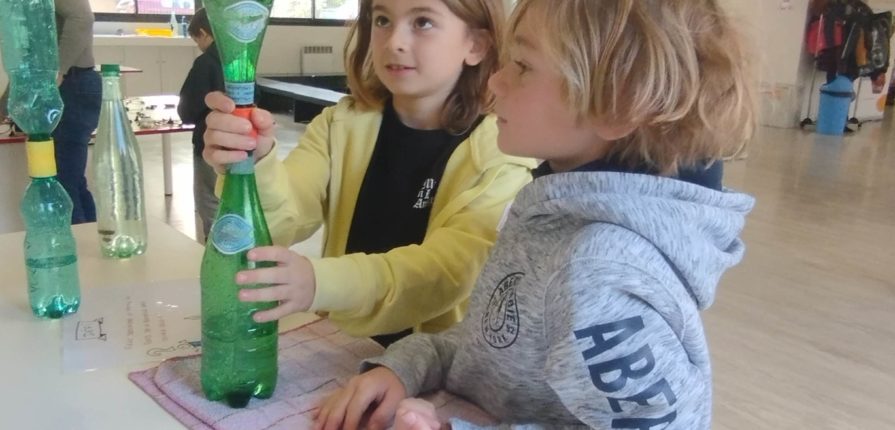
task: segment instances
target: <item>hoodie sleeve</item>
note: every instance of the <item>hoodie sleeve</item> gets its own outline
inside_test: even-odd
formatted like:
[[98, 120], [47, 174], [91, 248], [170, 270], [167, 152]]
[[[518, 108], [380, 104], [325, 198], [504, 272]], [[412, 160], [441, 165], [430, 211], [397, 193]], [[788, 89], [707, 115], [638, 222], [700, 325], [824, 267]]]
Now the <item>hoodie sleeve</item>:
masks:
[[688, 410], [684, 398], [695, 398], [709, 403], [707, 379], [689, 359], [680, 341], [668, 322], [645, 298], [666, 287], [645, 273], [624, 263], [579, 259], [569, 264], [552, 278], [545, 297], [545, 330], [548, 353], [544, 371], [549, 384], [568, 411], [583, 424], [574, 427], [547, 423], [504, 423], [492, 426], [480, 426], [457, 419], [450, 420], [452, 430], [531, 430], [569, 428], [672, 430], [708, 428], [700, 424], [708, 419]]
[[451, 430], [553, 430], [590, 429], [590, 427], [582, 425], [580, 426], [558, 425], [530, 424], [506, 424], [491, 426], [481, 426], [458, 419], [450, 419]]
[[391, 345], [383, 356], [363, 361], [360, 371], [364, 372], [378, 366], [387, 367], [396, 374], [404, 385], [408, 397], [414, 397], [420, 394], [440, 389], [445, 385], [445, 380], [454, 358], [463, 324], [463, 322], [437, 334], [417, 333], [407, 337]]
[[588, 426], [599, 428], [645, 429], [661, 428], [668, 429], [702, 428], [708, 419], [705, 406], [710, 403], [710, 376], [707, 368], [693, 363], [673, 326], [681, 327], [679, 304], [669, 298], [666, 286], [643, 271], [622, 262], [588, 259], [579, 259], [570, 263], [554, 277], [545, 297], [545, 326], [548, 348], [545, 372], [550, 385], [570, 412]]

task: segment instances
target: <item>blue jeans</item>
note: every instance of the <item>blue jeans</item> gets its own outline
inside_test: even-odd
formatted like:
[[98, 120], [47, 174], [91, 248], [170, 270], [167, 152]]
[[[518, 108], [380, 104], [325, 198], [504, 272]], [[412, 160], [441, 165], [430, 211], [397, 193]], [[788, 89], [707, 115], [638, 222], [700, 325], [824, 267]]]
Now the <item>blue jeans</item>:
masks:
[[60, 87], [60, 93], [64, 104], [63, 117], [52, 135], [55, 141], [55, 155], [58, 173], [58, 179], [68, 193], [73, 203], [72, 224], [96, 222], [96, 211], [93, 197], [87, 187], [87, 180], [85, 175], [88, 153], [88, 146], [92, 133], [97, 128], [102, 99], [102, 82], [100, 76], [91, 68], [80, 68], [72, 67], [65, 76]]

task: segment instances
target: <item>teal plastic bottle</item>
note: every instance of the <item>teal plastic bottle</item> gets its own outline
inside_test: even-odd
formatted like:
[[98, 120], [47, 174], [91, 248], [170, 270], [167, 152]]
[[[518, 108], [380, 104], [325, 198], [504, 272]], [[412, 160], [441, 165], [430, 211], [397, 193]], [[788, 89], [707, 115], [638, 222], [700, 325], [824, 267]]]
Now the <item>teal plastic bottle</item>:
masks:
[[29, 141], [27, 142], [29, 158], [29, 173], [32, 179], [25, 192], [20, 209], [26, 228], [24, 243], [25, 264], [27, 271], [29, 304], [36, 317], [56, 319], [77, 311], [80, 303], [80, 286], [77, 259], [76, 243], [71, 230], [72, 201], [56, 178], [55, 164], [52, 141]]
[[100, 236], [101, 255], [111, 258], [126, 258], [144, 254], [148, 241], [144, 199], [143, 172], [140, 151], [122, 100], [119, 82], [120, 67], [116, 64], [105, 64], [101, 66], [103, 84], [103, 98], [95, 144], [93, 152], [95, 197], [97, 212], [97, 229]]
[[29, 302], [34, 315], [41, 318], [57, 318], [76, 312], [80, 303], [80, 285], [77, 264], [76, 244], [71, 229], [72, 201], [56, 178], [54, 147], [51, 135], [59, 121], [63, 107], [56, 83], [58, 60], [54, 6], [53, 0], [0, 0], [0, 45], [4, 67], [10, 79], [10, 94], [8, 106], [11, 117], [28, 135], [26, 146], [29, 175], [32, 179], [25, 191], [20, 208], [25, 225], [24, 253], [27, 272]]
[[[235, 283], [236, 272], [270, 265], [248, 261], [247, 252], [253, 248], [272, 244], [258, 194], [254, 171], [254, 158], [250, 155], [248, 159], [228, 167], [217, 217], [210, 231], [200, 273], [202, 318], [202, 354], [200, 378], [205, 396], [211, 400], [222, 400], [232, 407], [245, 407], [252, 397], [269, 399], [276, 388], [278, 325], [276, 321], [260, 324], [253, 321], [252, 316], [256, 311], [275, 307], [276, 303], [242, 303], [237, 296], [239, 289], [263, 287], [267, 285], [240, 286]], [[254, 100], [254, 80], [255, 66], [266, 26], [271, 1], [231, 0], [205, 0], [206, 6], [222, 61], [227, 92], [237, 105], [236, 114], [245, 117], [250, 116]]]
[[58, 89], [55, 84], [58, 71], [58, 51], [56, 37], [56, 26], [53, 0], [0, 0], [0, 48], [2, 52], [4, 68], [9, 76], [10, 90], [8, 107], [10, 115], [21, 129], [31, 135], [50, 135], [55, 128], [61, 116], [62, 104]]

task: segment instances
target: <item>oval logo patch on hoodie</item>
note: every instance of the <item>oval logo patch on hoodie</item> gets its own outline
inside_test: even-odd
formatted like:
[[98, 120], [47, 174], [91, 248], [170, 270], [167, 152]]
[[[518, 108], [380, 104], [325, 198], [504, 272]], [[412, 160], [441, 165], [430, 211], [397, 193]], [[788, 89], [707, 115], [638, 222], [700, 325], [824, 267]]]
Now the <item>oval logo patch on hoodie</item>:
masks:
[[500, 281], [493, 291], [482, 319], [482, 331], [485, 341], [494, 348], [502, 349], [511, 346], [517, 339], [519, 332], [519, 318], [518, 305], [516, 297], [516, 287], [523, 277], [525, 273], [518, 272], [508, 275]]

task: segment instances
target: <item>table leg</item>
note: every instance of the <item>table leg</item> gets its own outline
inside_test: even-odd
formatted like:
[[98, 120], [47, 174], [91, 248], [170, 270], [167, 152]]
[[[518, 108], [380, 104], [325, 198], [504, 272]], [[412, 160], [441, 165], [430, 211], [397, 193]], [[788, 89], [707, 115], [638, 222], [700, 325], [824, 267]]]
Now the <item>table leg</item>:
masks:
[[162, 142], [163, 158], [164, 180], [164, 190], [165, 196], [170, 196], [173, 194], [172, 175], [172, 154], [170, 134], [166, 133], [161, 134]]

